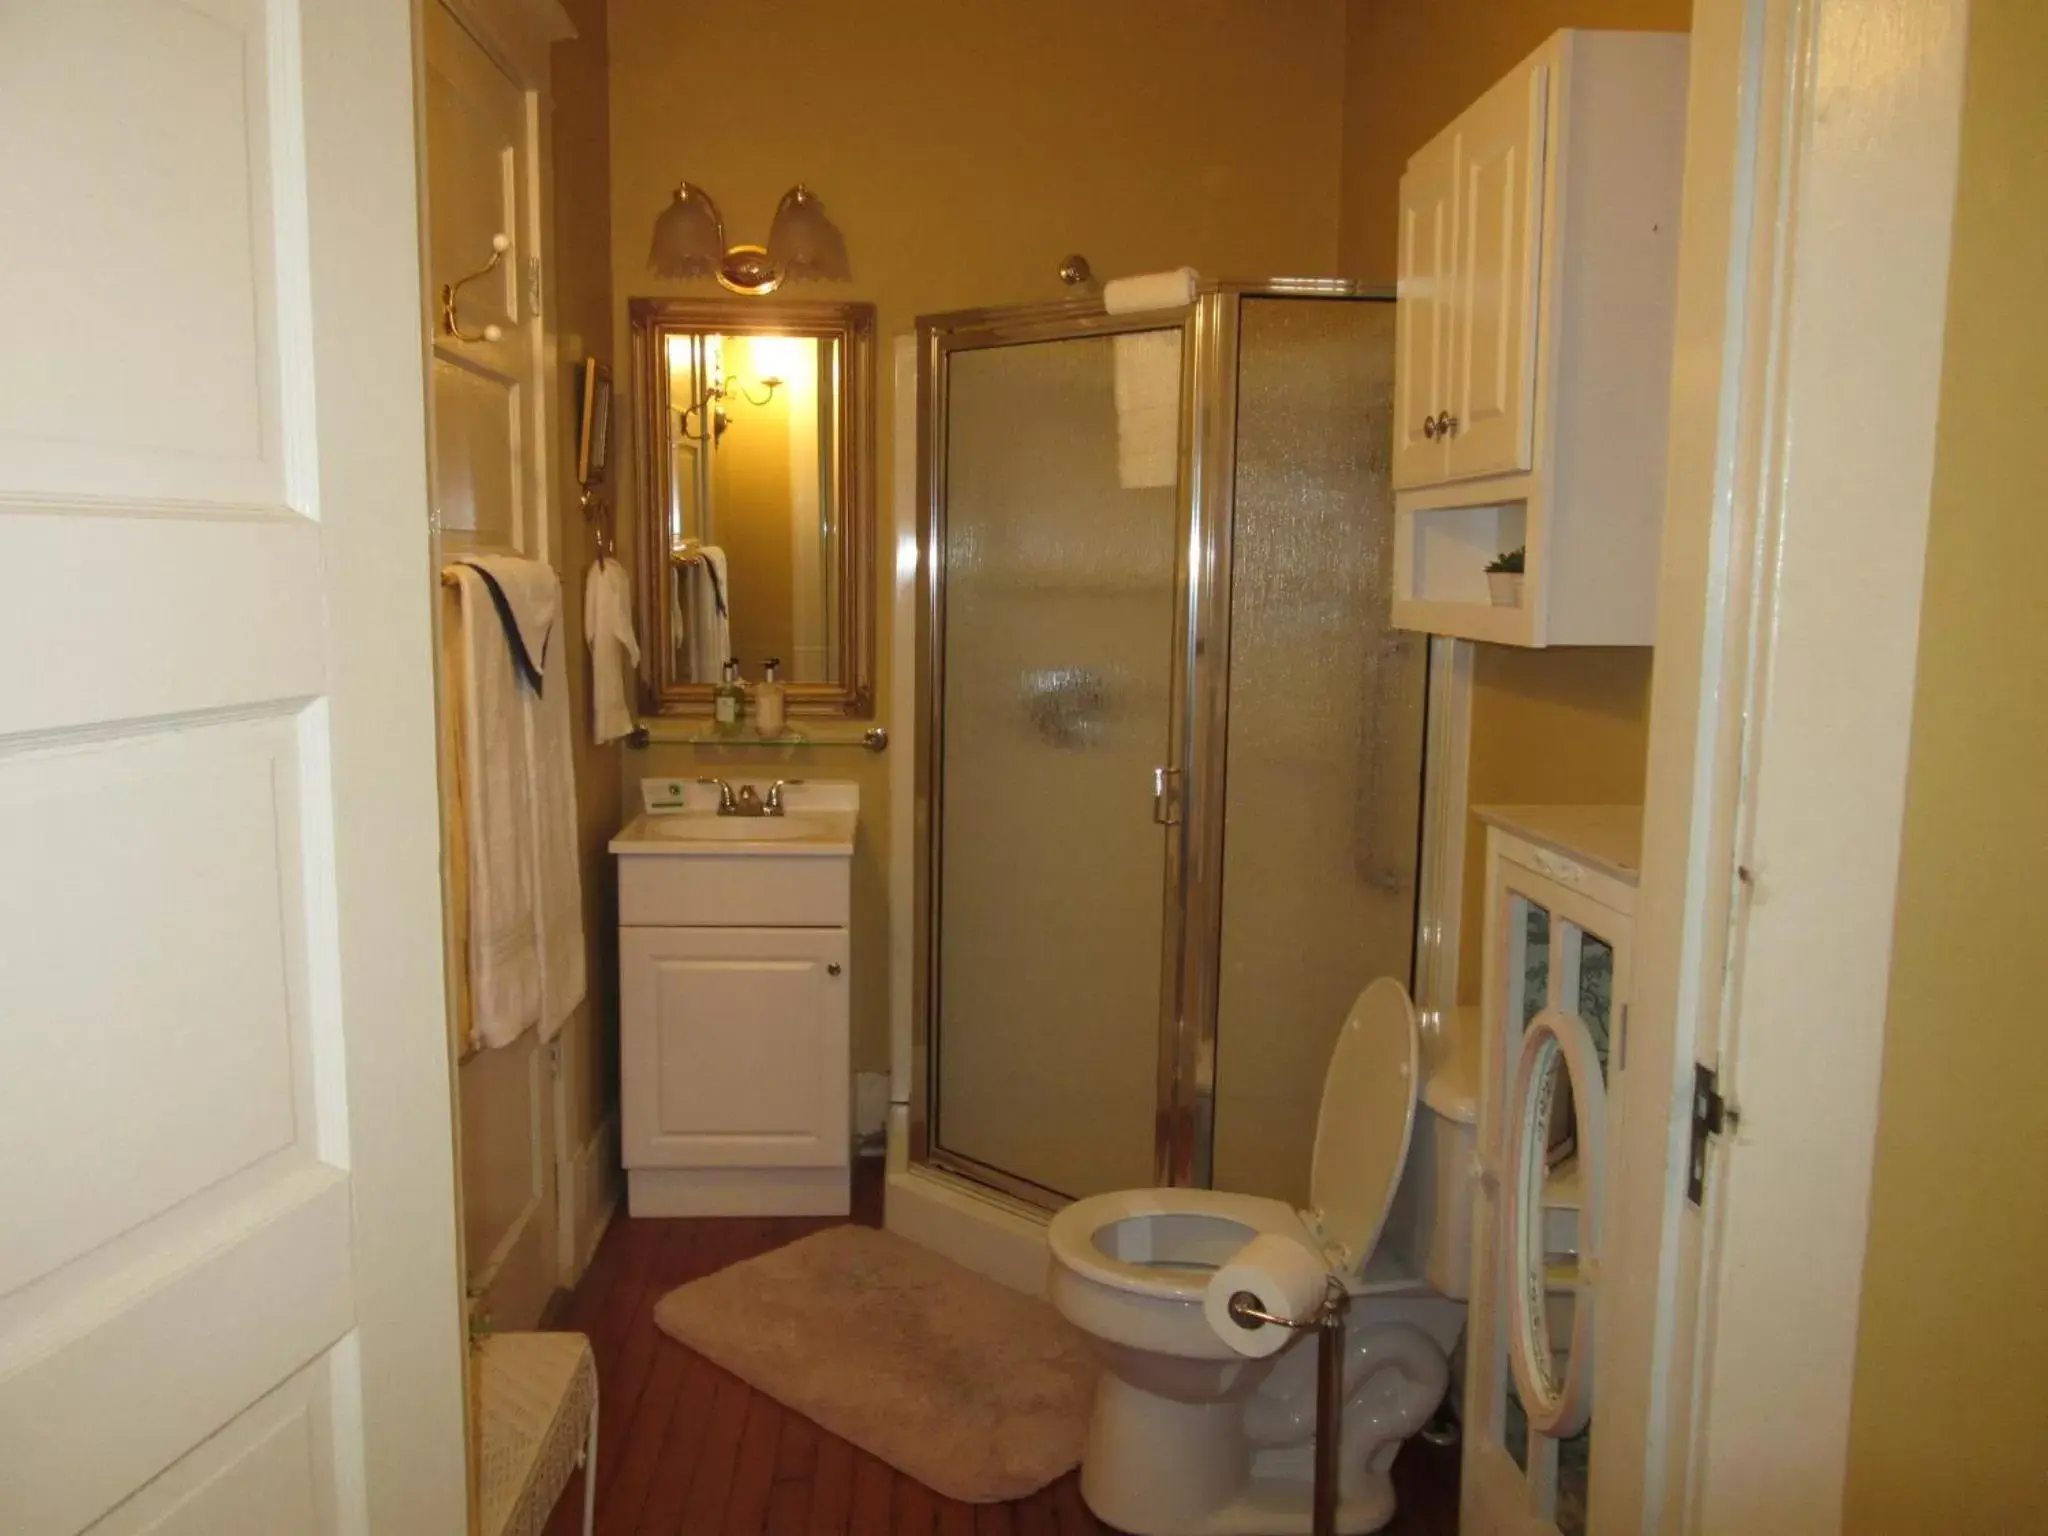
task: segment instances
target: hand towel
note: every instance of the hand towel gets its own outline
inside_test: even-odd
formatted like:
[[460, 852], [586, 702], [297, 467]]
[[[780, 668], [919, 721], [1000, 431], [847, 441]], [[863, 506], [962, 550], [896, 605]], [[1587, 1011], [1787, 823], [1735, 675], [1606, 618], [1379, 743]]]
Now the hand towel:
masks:
[[541, 985], [534, 884], [532, 784], [527, 751], [526, 690], [515, 663], [495, 600], [481, 570], [460, 563], [449, 567], [459, 595], [462, 730], [461, 791], [466, 806], [469, 913], [468, 965], [473, 1035], [486, 1046], [508, 1045], [541, 1017]]
[[594, 742], [601, 745], [630, 734], [635, 727], [631, 698], [632, 680], [642, 655], [633, 624], [629, 583], [624, 568], [616, 561], [601, 557], [589, 568], [584, 587], [584, 634], [592, 656], [592, 726]]
[[724, 662], [731, 656], [729, 568], [724, 550], [708, 543], [699, 547], [699, 559], [684, 569], [688, 578], [689, 648], [692, 681], [713, 684], [721, 680]]
[[535, 943], [539, 958], [541, 989], [539, 1036], [544, 1042], [555, 1038], [586, 991], [586, 956], [573, 758], [573, 721], [569, 701], [567, 644], [556, 643], [546, 646], [542, 693], [527, 697], [527, 745], [533, 789], [533, 846], [535, 862]]

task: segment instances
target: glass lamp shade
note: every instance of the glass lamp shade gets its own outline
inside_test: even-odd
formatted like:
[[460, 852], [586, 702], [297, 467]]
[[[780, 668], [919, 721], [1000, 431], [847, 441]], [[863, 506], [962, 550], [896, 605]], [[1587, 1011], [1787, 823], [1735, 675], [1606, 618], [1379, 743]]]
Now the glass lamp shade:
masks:
[[726, 248], [722, 218], [708, 194], [686, 182], [679, 184], [671, 202], [656, 219], [648, 261], [650, 271], [660, 277], [677, 279], [716, 276]]
[[769, 262], [786, 278], [845, 280], [851, 275], [843, 236], [825, 215], [820, 199], [800, 183], [783, 196], [773, 220], [767, 246]]

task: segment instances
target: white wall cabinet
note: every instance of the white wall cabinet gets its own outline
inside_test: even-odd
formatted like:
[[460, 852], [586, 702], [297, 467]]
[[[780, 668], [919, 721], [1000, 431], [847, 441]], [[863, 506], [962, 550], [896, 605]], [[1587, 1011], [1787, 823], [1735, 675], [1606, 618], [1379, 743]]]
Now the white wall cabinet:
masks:
[[[1527, 646], [1652, 643], [1672, 344], [1687, 49], [1683, 34], [1560, 31], [1413, 157], [1401, 186], [1394, 478], [1397, 514], [1394, 622], [1399, 627]], [[1512, 608], [1492, 605], [1484, 566], [1515, 547], [1527, 548], [1522, 601]]]

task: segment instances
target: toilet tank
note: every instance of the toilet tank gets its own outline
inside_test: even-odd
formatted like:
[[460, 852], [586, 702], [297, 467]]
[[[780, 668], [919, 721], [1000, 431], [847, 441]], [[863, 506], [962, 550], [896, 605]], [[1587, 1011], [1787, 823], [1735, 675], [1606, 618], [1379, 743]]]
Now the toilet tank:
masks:
[[1432, 1065], [1426, 1056], [1407, 1163], [1380, 1239], [1381, 1247], [1391, 1247], [1410, 1273], [1420, 1274], [1435, 1292], [1455, 1300], [1469, 1299], [1473, 1205], [1469, 1174], [1475, 1163], [1477, 1108], [1475, 1085], [1459, 1061]]

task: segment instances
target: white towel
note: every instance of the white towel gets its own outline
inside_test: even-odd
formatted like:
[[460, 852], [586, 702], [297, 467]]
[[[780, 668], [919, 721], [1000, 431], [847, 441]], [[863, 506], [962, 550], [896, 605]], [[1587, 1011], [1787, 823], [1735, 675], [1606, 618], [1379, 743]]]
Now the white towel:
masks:
[[1118, 476], [1123, 488], [1171, 486], [1177, 483], [1181, 386], [1181, 334], [1179, 329], [1116, 334], [1114, 338], [1114, 386], [1118, 431]]
[[707, 544], [699, 547], [700, 559], [683, 569], [688, 580], [689, 653], [691, 661], [691, 681], [714, 684], [722, 678], [724, 662], [731, 656], [730, 613], [732, 597], [727, 558], [721, 547]]
[[526, 693], [512, 659], [501, 620], [481, 572], [462, 564], [447, 568], [458, 584], [464, 756], [460, 766], [468, 811], [469, 968], [473, 1034], [486, 1045], [507, 1045], [539, 1018], [541, 1006], [540, 955], [535, 936], [532, 782], [527, 759]]
[[1196, 269], [1184, 266], [1166, 271], [1115, 279], [1105, 284], [1103, 291], [1103, 307], [1108, 314], [1123, 314], [1186, 306], [1194, 302], [1199, 280]]
[[585, 992], [586, 978], [568, 685], [559, 582], [550, 566], [513, 556], [470, 556], [454, 567], [462, 593], [469, 710], [466, 752], [471, 810], [472, 991], [476, 1033], [488, 1047], [510, 1044], [530, 1025], [538, 1024], [542, 1040], [552, 1039]]
[[592, 725], [594, 742], [601, 745], [630, 734], [635, 727], [630, 684], [642, 655], [634, 628], [629, 585], [625, 570], [617, 561], [600, 558], [589, 568], [584, 587], [584, 633], [592, 656]]

